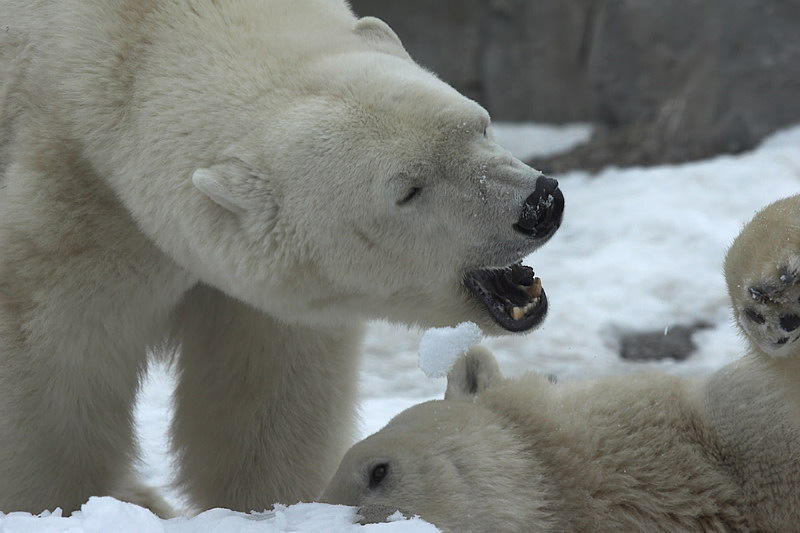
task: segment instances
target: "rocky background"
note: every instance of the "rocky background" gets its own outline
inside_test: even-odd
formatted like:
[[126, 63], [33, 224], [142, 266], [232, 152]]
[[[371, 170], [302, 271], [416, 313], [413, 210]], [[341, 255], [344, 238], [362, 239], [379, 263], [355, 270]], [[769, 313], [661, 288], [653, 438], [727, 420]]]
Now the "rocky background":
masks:
[[579, 121], [597, 124], [593, 141], [564, 155], [530, 162], [542, 170], [556, 172], [574, 168], [596, 170], [610, 164], [623, 166], [687, 161], [725, 152], [734, 153], [750, 149], [771, 132], [800, 121], [800, 0], [350, 0], [358, 15], [375, 15], [387, 21], [400, 36], [412, 56], [462, 92], [482, 103], [496, 120], [561, 123]]

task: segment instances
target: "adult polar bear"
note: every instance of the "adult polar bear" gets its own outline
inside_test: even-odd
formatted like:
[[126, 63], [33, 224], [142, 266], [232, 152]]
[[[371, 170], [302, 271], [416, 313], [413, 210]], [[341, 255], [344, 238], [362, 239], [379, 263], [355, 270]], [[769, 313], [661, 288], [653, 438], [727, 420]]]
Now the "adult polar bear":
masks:
[[532, 270], [516, 262], [549, 238], [559, 225], [564, 200], [555, 183], [511, 157], [487, 137], [487, 113], [411, 61], [395, 34], [377, 18], [356, 19], [344, 0], [6, 0], [0, 4], [0, 69], [2, 121], [0, 125], [0, 447], [0, 510], [75, 509], [91, 495], [113, 494], [161, 509], [156, 496], [133, 480], [130, 466], [136, 452], [131, 424], [131, 408], [149, 348], [180, 348], [173, 441], [180, 458], [179, 478], [196, 506], [248, 510], [315, 497], [331, 474], [350, 436], [358, 348], [364, 316], [434, 326], [472, 319], [491, 332], [530, 330], [544, 317], [547, 300], [534, 289]]
[[736, 240], [726, 259], [726, 277], [736, 319], [749, 340], [749, 353], [741, 360], [709, 376], [687, 379], [659, 374], [603, 378], [553, 385], [543, 376], [530, 374], [517, 379], [503, 379], [491, 354], [477, 347], [451, 371], [444, 401], [427, 402], [398, 415], [384, 429], [351, 448], [322, 499], [326, 501], [362, 506], [362, 515], [378, 520], [398, 508], [423, 516], [447, 532], [551, 532], [638, 531], [671, 533], [697, 531], [782, 533], [797, 530], [800, 523], [800, 268], [800, 195], [777, 202], [758, 214]]

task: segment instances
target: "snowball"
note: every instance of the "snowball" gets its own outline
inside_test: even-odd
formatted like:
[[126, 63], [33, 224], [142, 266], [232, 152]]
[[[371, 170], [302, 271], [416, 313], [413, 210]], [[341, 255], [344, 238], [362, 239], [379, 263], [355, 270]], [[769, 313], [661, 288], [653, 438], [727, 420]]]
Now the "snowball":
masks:
[[459, 357], [466, 353], [468, 349], [482, 340], [482, 333], [478, 326], [471, 322], [464, 322], [455, 327], [435, 328], [428, 329], [423, 335], [419, 347], [419, 367], [428, 377], [437, 378], [446, 376]]

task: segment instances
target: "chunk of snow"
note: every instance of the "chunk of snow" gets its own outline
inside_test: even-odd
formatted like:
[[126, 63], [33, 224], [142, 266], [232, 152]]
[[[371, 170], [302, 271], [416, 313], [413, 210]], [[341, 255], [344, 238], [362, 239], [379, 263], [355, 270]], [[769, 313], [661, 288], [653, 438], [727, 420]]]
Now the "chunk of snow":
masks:
[[479, 327], [471, 322], [464, 322], [455, 327], [435, 328], [428, 329], [422, 336], [419, 347], [419, 368], [429, 377], [434, 378], [445, 377], [457, 360], [461, 356], [471, 347], [482, 340], [483, 335]]

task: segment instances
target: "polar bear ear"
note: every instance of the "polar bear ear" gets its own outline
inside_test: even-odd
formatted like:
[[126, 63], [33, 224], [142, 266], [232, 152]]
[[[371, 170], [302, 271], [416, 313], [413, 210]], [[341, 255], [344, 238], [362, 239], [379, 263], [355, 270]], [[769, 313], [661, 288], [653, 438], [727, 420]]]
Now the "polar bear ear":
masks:
[[274, 197], [271, 193], [268, 180], [260, 173], [248, 168], [242, 161], [232, 160], [209, 167], [197, 169], [192, 176], [192, 182], [197, 189], [213, 201], [227, 210], [239, 215], [255, 210], [263, 210], [273, 208]]
[[502, 378], [496, 359], [489, 350], [481, 346], [477, 346], [470, 349], [468, 353], [458, 361], [448, 375], [448, 381], [444, 399], [468, 399], [478, 395], [494, 383]]
[[357, 21], [354, 27], [354, 33], [375, 46], [382, 51], [399, 55], [404, 58], [410, 58], [400, 39], [392, 29], [383, 21], [375, 17], [363, 17]]

